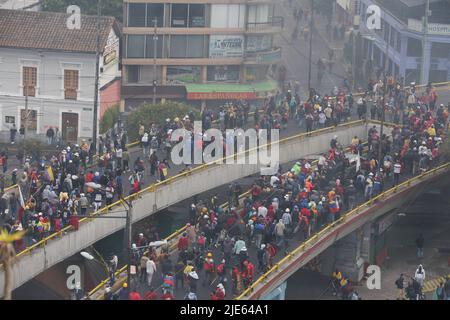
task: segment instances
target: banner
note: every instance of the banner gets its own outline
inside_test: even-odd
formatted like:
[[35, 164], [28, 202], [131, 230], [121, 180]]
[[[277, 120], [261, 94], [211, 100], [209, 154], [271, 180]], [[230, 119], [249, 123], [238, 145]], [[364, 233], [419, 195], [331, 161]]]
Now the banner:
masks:
[[190, 100], [238, 100], [242, 99], [245, 100], [249, 100], [256, 99], [257, 97], [255, 92], [203, 92], [205, 93], [199, 92], [188, 92], [187, 95], [187, 99]]
[[24, 208], [25, 206], [25, 205], [22, 192], [21, 189], [20, 184], [18, 184], [19, 195], [19, 199], [21, 207]]
[[356, 171], [357, 173], [360, 169], [361, 165], [361, 158], [358, 150], [358, 153], [356, 165]]
[[209, 58], [224, 58], [243, 57], [244, 47], [244, 37], [239, 35], [235, 36], [212, 35], [210, 36], [209, 53]]

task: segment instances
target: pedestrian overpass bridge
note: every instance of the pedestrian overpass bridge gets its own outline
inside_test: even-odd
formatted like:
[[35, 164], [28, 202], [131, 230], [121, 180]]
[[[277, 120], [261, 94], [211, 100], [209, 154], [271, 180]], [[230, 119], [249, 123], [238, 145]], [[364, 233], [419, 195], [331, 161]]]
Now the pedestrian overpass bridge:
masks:
[[[137, 194], [124, 199], [133, 201], [132, 223], [134, 223], [181, 201], [239, 179], [258, 173], [260, 169], [259, 164], [218, 164], [213, 162], [195, 167], [191, 170], [169, 178], [165, 181], [154, 184], [142, 190]], [[108, 219], [82, 218], [78, 231], [73, 231], [71, 225], [18, 253], [18, 258], [12, 268], [14, 289], [18, 287], [47, 269], [102, 239], [124, 228], [126, 223], [125, 219]], [[336, 134], [341, 145], [349, 145], [354, 136], [366, 138], [369, 128], [375, 125], [379, 127], [380, 123], [372, 123], [359, 120], [307, 133], [298, 134], [282, 139], [278, 143], [280, 159], [279, 163], [284, 163], [328, 152], [330, 141]], [[111, 205], [103, 208], [92, 215], [107, 215], [111, 217], [125, 217], [125, 206], [119, 201]], [[260, 146], [260, 147], [245, 151], [248, 157], [257, 155], [258, 150], [268, 146]], [[0, 293], [3, 294], [4, 271], [3, 268], [0, 272]], [[385, 132], [390, 133], [390, 128], [385, 126]], [[273, 148], [275, 143], [268, 148]]]
[[[150, 186], [132, 197], [124, 199], [133, 201], [132, 223], [134, 223], [172, 205], [206, 191], [259, 172], [260, 166], [256, 164], [235, 164], [231, 165], [212, 163], [208, 163]], [[54, 234], [19, 253], [17, 262], [12, 266], [13, 282], [13, 289], [18, 287], [47, 269], [119, 230], [125, 228], [125, 219], [107, 219], [83, 218], [80, 222], [80, 227], [78, 231], [72, 231], [70, 226]], [[327, 152], [329, 148], [329, 143], [333, 136], [337, 134], [339, 142], [343, 145], [350, 145], [353, 137], [357, 136], [363, 138], [367, 137], [368, 129], [374, 125], [379, 128], [380, 124], [376, 122], [365, 122], [360, 120], [351, 122], [334, 127], [317, 130], [309, 133], [298, 134], [278, 141], [280, 158], [279, 163], [285, 163]], [[111, 217], [124, 217], [124, 208], [119, 201], [92, 214], [95, 215], [107, 215]], [[3, 290], [4, 276], [4, 270], [0, 270], [0, 290]], [[246, 151], [248, 156], [258, 152], [257, 148]], [[393, 126], [385, 125], [385, 133], [389, 134]], [[415, 190], [419, 183], [415, 183], [409, 187]], [[307, 260], [305, 256], [301, 261]], [[428, 181], [428, 177], [423, 181]]]
[[[433, 188], [442, 188], [449, 184], [450, 168], [450, 162], [420, 175], [406, 180], [400, 184], [387, 190], [379, 195], [364, 203], [344, 215], [339, 219], [321, 230], [302, 243], [297, 239], [297, 243], [293, 245], [294, 249], [284, 256], [277, 254], [274, 266], [264, 274], [254, 281], [252, 285], [234, 299], [239, 300], [254, 300], [265, 299], [271, 296], [274, 291], [283, 286], [287, 279], [297, 271], [338, 241], [387, 213], [400, 209], [412, 201], [425, 190]], [[177, 244], [180, 237], [187, 227], [183, 227], [165, 239], [172, 255], [177, 253]], [[96, 287], [87, 294], [88, 299], [95, 300], [102, 300], [104, 296], [104, 290], [110, 278], [104, 280]], [[122, 287], [123, 282], [127, 282], [127, 267], [126, 265], [116, 272], [116, 281], [113, 287], [113, 292]], [[208, 299], [211, 291], [209, 287], [198, 286], [197, 296], [199, 300]], [[248, 251], [252, 262], [256, 261], [254, 248]], [[241, 200], [250, 192], [248, 191], [240, 196]], [[160, 278], [160, 270], [156, 270], [158, 274], [155, 278]], [[226, 299], [233, 298], [228, 293]], [[231, 291], [229, 287], [227, 292]]]
[[450, 175], [450, 162], [413, 178], [407, 180], [395, 187], [391, 188], [342, 216], [340, 219], [329, 225], [298, 246], [279, 261], [269, 270], [259, 278], [236, 299], [241, 300], [255, 300], [263, 298], [281, 285], [293, 274], [336, 242], [387, 213], [400, 208], [414, 200], [423, 191], [438, 187], [443, 187], [449, 184], [448, 178]]

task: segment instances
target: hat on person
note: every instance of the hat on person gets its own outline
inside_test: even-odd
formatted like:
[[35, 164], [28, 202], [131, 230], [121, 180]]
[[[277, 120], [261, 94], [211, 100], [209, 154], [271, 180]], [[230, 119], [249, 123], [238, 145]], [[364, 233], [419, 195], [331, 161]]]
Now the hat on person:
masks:
[[143, 233], [139, 233], [139, 236], [142, 237], [144, 236]]
[[127, 288], [128, 286], [129, 285], [125, 282], [124, 284], [123, 282], [123, 288]]
[[207, 257], [212, 257], [212, 253], [210, 252], [208, 252]]
[[265, 244], [261, 244], [261, 249], [265, 249], [266, 245]]
[[105, 290], [106, 293], [108, 293], [112, 290], [111, 289], [110, 287], [106, 287]]
[[192, 278], [198, 280], [199, 278], [199, 277], [195, 270], [192, 271], [187, 274]]
[[290, 212], [290, 209], [288, 208], [286, 208], [285, 212], [288, 213]]

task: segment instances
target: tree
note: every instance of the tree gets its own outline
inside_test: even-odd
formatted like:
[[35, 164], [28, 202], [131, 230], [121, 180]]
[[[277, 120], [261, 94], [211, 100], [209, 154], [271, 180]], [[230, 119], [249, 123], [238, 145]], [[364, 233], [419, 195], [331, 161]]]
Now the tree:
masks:
[[4, 228], [0, 232], [0, 262], [2, 263], [4, 270], [4, 300], [11, 300], [12, 288], [12, 273], [11, 266], [16, 258], [16, 254], [15, 250], [13, 246], [13, 242], [21, 239], [25, 233], [25, 231], [20, 231], [13, 234], [9, 234]]
[[115, 105], [107, 109], [103, 115], [100, 121], [100, 133], [102, 134], [113, 127], [118, 121], [120, 114], [119, 105]]
[[184, 104], [170, 101], [163, 104], [158, 104], [154, 105], [150, 104], [145, 104], [133, 111], [128, 115], [127, 126], [127, 131], [130, 141], [135, 141], [138, 137], [139, 124], [142, 122], [147, 130], [151, 121], [160, 126], [163, 126], [167, 118], [173, 119], [177, 117], [181, 120], [186, 115], [192, 112], [194, 115], [196, 120], [200, 119], [200, 113], [198, 108]]
[[[93, 15], [97, 14], [97, 0], [43, 0], [43, 7], [42, 5], [44, 11], [63, 12], [65, 13], [67, 9], [70, 5], [75, 5], [79, 6], [81, 10], [81, 14]], [[101, 6], [101, 14], [105, 16], [112, 16], [116, 18], [120, 21], [122, 21], [123, 7], [123, 0], [103, 0]]]

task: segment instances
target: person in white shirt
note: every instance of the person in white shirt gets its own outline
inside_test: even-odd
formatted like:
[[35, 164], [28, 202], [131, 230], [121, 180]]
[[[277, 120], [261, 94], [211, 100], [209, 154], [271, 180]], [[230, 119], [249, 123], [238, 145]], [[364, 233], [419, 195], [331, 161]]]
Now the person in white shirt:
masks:
[[419, 283], [422, 288], [425, 278], [425, 270], [424, 270], [422, 265], [419, 265], [415, 273], [415, 280]]
[[280, 181], [278, 177], [274, 175], [275, 176], [271, 176], [270, 183], [270, 184], [273, 188], [275, 185], [276, 184]]
[[272, 206], [274, 211], [276, 212], [277, 211], [279, 206], [279, 202], [278, 198], [274, 198], [272, 202]]
[[147, 283], [150, 288], [151, 286], [153, 276], [156, 271], [156, 265], [152, 258], [151, 258], [147, 261], [146, 265], [147, 279]]
[[259, 206], [258, 209], [258, 216], [263, 216], [263, 218], [266, 218], [268, 210], [265, 206]]
[[401, 173], [402, 166], [399, 161], [394, 164], [393, 173], [394, 171], [394, 185], [397, 185], [399, 182], [400, 175]]

